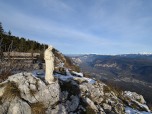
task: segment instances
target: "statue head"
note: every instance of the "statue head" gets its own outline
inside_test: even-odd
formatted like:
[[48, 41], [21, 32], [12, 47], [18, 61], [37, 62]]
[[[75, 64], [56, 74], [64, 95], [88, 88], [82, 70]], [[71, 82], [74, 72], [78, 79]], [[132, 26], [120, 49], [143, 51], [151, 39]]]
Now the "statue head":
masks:
[[47, 48], [50, 50], [54, 49], [53, 48], [53, 46], [51, 45]]

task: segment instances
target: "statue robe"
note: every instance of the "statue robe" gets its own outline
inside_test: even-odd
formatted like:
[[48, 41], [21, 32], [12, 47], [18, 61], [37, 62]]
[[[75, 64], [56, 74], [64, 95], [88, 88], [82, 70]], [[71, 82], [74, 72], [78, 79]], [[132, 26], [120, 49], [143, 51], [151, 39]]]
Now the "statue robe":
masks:
[[44, 53], [44, 58], [46, 67], [45, 72], [45, 80], [49, 82], [54, 80], [53, 74], [54, 68], [54, 56], [51, 50], [47, 49], [46, 49]]

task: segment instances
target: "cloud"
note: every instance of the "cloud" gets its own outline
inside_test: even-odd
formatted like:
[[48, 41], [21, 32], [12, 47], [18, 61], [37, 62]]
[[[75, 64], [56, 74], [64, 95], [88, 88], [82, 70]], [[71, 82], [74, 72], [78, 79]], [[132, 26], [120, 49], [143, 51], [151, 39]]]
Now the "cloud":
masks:
[[[119, 0], [112, 1], [106, 0], [94, 1], [94, 0], [74, 2], [75, 1], [67, 0], [63, 1], [59, 0], [36, 0], [34, 1], [25, 1], [23, 4], [23, 8], [15, 5], [15, 3], [9, 3], [1, 2], [0, 7], [1, 12], [0, 13], [1, 17], [0, 18], [5, 30], [11, 30], [12, 34], [17, 36], [24, 37], [41, 42], [42, 43], [53, 44], [56, 48], [65, 52], [79, 51], [83, 51], [82, 53], [86, 53], [85, 51], [93, 51], [90, 53], [94, 53], [93, 50], [99, 53], [102, 48], [106, 53], [111, 53], [114, 51], [109, 51], [114, 49], [119, 52], [132, 51], [134, 47], [134, 51], [139, 51], [141, 47], [146, 50], [150, 50], [147, 48], [152, 48], [150, 44], [152, 41], [151, 37], [152, 35], [151, 31], [152, 29], [152, 17], [151, 13], [148, 9], [152, 9], [149, 4], [152, 4], [152, 2], [146, 3], [140, 0], [129, 1]], [[27, 10], [24, 9], [28, 6]]]

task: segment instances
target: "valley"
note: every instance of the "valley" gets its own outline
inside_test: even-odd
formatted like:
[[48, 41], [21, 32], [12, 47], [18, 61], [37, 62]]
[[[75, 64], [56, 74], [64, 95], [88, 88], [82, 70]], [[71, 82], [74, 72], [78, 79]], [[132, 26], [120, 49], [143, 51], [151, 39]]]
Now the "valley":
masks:
[[91, 54], [89, 55], [84, 55], [70, 56], [70, 58], [74, 64], [80, 67], [81, 71], [85, 74], [95, 78], [103, 81], [104, 82], [121, 89], [124, 90], [129, 90], [134, 91], [138, 93], [143, 95], [147, 102], [152, 102], [152, 60], [151, 62], [152, 56], [150, 55], [129, 55], [124, 57], [124, 55], [115, 56], [105, 55], [99, 55]]

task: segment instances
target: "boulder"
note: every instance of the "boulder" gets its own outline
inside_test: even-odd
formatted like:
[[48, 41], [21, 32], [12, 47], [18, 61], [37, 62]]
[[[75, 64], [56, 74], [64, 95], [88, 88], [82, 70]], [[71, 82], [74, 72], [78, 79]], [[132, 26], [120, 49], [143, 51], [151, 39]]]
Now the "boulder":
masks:
[[1, 87], [0, 90], [0, 98], [2, 96], [6, 87]]
[[88, 95], [92, 98], [94, 102], [101, 103], [103, 101], [102, 96], [104, 95], [103, 91], [103, 87], [102, 83], [101, 85], [97, 83], [93, 84], [89, 83], [82, 83], [84, 84], [80, 84], [79, 87], [81, 91], [81, 96], [85, 95], [89, 96]]
[[125, 91], [124, 94], [125, 97], [129, 97], [129, 98], [137, 101], [143, 104], [146, 104], [146, 102], [143, 97], [143, 96], [138, 94], [135, 92]]
[[[7, 107], [6, 103], [9, 102], [9, 101], [4, 101], [6, 102], [1, 105], [0, 104], [1, 109], [5, 111], [5, 107], [9, 108], [8, 113], [11, 113], [11, 111], [15, 113], [23, 112], [21, 113], [24, 114], [24, 112], [26, 112], [25, 114], [27, 114], [27, 111], [24, 110], [27, 110], [29, 108], [27, 103], [31, 104], [34, 103], [42, 102], [45, 106], [46, 108], [54, 104], [59, 101], [60, 89], [60, 87], [58, 83], [54, 82], [48, 85], [46, 85], [43, 81], [36, 77], [31, 73], [19, 73], [14, 75], [13, 75], [8, 78], [7, 81], [10, 82], [15, 82], [18, 86], [19, 92], [20, 90], [20, 95], [18, 99], [16, 99], [12, 100], [9, 107]], [[1, 87], [0, 90], [0, 92], [1, 96], [2, 96], [5, 90], [5, 87]], [[20, 111], [21, 108], [24, 111]], [[25, 100], [27, 102], [24, 102]], [[28, 113], [30, 114], [30, 112]], [[24, 98], [24, 101], [23, 100]]]
[[66, 91], [62, 91], [60, 95], [60, 101], [62, 101], [62, 102], [66, 100], [68, 96], [69, 93]]
[[122, 114], [124, 111], [125, 110], [123, 104], [119, 103], [117, 105], [117, 103], [113, 106], [113, 110], [118, 114]]
[[60, 104], [57, 105], [53, 108], [55, 109], [48, 109], [46, 112], [46, 114], [68, 114], [68, 112], [66, 110], [64, 105]]
[[84, 101], [86, 101], [89, 106], [96, 112], [98, 112], [98, 110], [93, 101], [88, 98], [85, 98]]
[[72, 95], [71, 98], [70, 96], [71, 101], [67, 100], [65, 104], [67, 112], [68, 111], [69, 112], [73, 111], [72, 112], [76, 110], [79, 104], [79, 97], [77, 96]]
[[18, 99], [20, 98], [16, 98], [12, 100], [9, 107], [7, 114], [31, 114], [31, 109], [28, 103], [23, 101], [24, 100]]
[[111, 112], [112, 108], [111, 106], [105, 103], [103, 103], [103, 108], [106, 113], [107, 113]]

